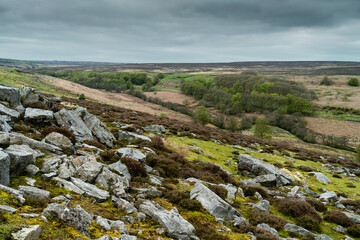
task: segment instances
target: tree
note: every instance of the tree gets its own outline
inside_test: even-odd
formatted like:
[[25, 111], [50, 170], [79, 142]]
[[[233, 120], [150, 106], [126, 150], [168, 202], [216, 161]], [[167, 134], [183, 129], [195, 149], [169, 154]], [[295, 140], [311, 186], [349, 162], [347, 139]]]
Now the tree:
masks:
[[272, 131], [270, 126], [269, 125], [269, 121], [266, 119], [268, 118], [257, 118], [255, 122], [255, 130], [254, 134], [257, 138], [258, 137], [265, 139], [271, 139], [272, 137]]
[[79, 96], [79, 100], [85, 100], [86, 98], [84, 94], [82, 94]]
[[202, 106], [196, 109], [194, 113], [194, 119], [195, 121], [200, 123], [204, 125], [208, 123], [212, 122], [212, 117], [210, 111], [206, 108]]
[[231, 116], [227, 122], [226, 126], [226, 130], [227, 129], [231, 131], [232, 132], [234, 132], [239, 129], [239, 122], [236, 118], [232, 117]]
[[324, 85], [329, 86], [334, 84], [334, 83], [330, 78], [329, 80], [328, 76], [325, 76], [320, 83], [320, 85]]
[[348, 81], [348, 85], [351, 86], [359, 86], [360, 84], [359, 85], [359, 80], [356, 78], [352, 78]]

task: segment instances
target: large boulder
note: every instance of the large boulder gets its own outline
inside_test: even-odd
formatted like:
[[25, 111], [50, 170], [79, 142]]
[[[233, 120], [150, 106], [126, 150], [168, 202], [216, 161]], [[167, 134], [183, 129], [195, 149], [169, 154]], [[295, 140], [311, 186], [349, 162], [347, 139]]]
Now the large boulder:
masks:
[[8, 148], [8, 149], [3, 150], [10, 156], [10, 175], [13, 176], [19, 176], [23, 175], [24, 172], [25, 174], [25, 170], [28, 165], [34, 163], [34, 160], [33, 155], [31, 152], [23, 151], [12, 150]]
[[81, 118], [86, 125], [91, 131], [94, 136], [102, 143], [111, 148], [113, 147], [113, 142], [115, 138], [111, 132], [107, 127], [106, 125], [101, 122], [98, 118], [88, 112], [85, 108], [79, 107], [77, 109], [73, 110], [75, 115], [76, 115]]
[[70, 207], [68, 208], [62, 205], [55, 203], [51, 203], [46, 207], [42, 213], [44, 216], [48, 216], [57, 218], [63, 221], [72, 227], [84, 234], [84, 235], [89, 236], [89, 228], [92, 218], [90, 214], [88, 213], [78, 205], [74, 208]]
[[126, 165], [120, 160], [114, 163], [109, 165], [109, 168], [116, 171], [117, 172], [121, 175], [125, 177], [130, 181], [131, 180], [131, 176]]
[[153, 132], [159, 134], [167, 133], [166, 132], [166, 130], [163, 125], [148, 125], [150, 126], [146, 126], [144, 129], [149, 132]]
[[5, 101], [9, 103], [12, 108], [17, 108], [15, 107], [21, 106], [21, 101], [20, 92], [18, 88], [2, 86], [0, 84], [0, 101]]
[[33, 162], [35, 162], [37, 158], [45, 156], [45, 154], [40, 151], [34, 149], [25, 144], [19, 145], [15, 144], [11, 144], [6, 150], [16, 151], [20, 151], [25, 152], [32, 153], [33, 157]]
[[54, 145], [39, 141], [32, 139], [27, 137], [22, 134], [18, 133], [10, 133], [11, 143], [12, 144], [26, 144], [33, 149], [38, 149], [48, 151], [55, 153], [60, 154], [63, 152], [62, 149]]
[[110, 197], [110, 196], [109, 192], [102, 190], [96, 187], [96, 186], [85, 182], [80, 179], [72, 177], [71, 179], [72, 183], [76, 185], [78, 187], [85, 192], [85, 194], [89, 196], [101, 201], [104, 201]]
[[210, 214], [216, 218], [221, 218], [227, 220], [234, 220], [238, 217], [242, 217], [242, 214], [235, 209], [216, 194], [213, 192], [208, 188], [202, 184], [203, 183], [198, 182], [191, 191], [190, 194], [190, 198], [198, 200], [201, 204]]
[[145, 163], [146, 157], [141, 151], [132, 149], [130, 148], [120, 148], [122, 149], [117, 149], [119, 150], [115, 153], [119, 156], [122, 157], [127, 157], [143, 163]]
[[57, 122], [60, 126], [68, 129], [72, 132], [73, 132], [77, 140], [77, 141], [90, 140], [94, 140], [91, 130], [87, 127], [83, 120], [74, 112], [63, 108], [63, 109], [56, 113], [54, 115]]
[[273, 174], [277, 176], [277, 184], [280, 185], [286, 185], [291, 183], [295, 180], [289, 176], [279, 169], [273, 165], [271, 164], [265, 163], [260, 160], [245, 154], [240, 154], [238, 158], [238, 169], [241, 170], [245, 170], [249, 171], [255, 175], [258, 176], [270, 174]]
[[74, 148], [72, 143], [70, 139], [67, 137], [61, 134], [56, 132], [53, 132], [49, 134], [42, 140], [46, 143], [51, 144], [66, 150], [69, 152], [74, 152]]
[[10, 180], [10, 158], [8, 154], [2, 151], [0, 151], [0, 184], [7, 186], [9, 186]]
[[95, 161], [88, 161], [90, 162], [86, 162], [83, 164], [81, 166], [77, 171], [76, 176], [77, 174], [77, 177], [86, 182], [93, 183], [102, 170], [104, 165]]
[[19, 186], [19, 190], [25, 197], [26, 198], [46, 199], [49, 199], [51, 193], [48, 191], [43, 190], [35, 187], [27, 186]]
[[331, 183], [331, 182], [326, 176], [326, 175], [320, 172], [310, 172], [315, 175], [316, 179], [320, 182], [326, 184]]
[[14, 120], [19, 119], [20, 115], [20, 113], [18, 111], [8, 108], [2, 104], [0, 104], [0, 114], [3, 115], [9, 116], [10, 118]]
[[40, 98], [38, 94], [35, 89], [30, 87], [24, 86], [20, 88], [20, 91], [21, 101], [23, 104], [31, 102], [38, 101], [40, 100]]
[[169, 211], [166, 210], [158, 204], [149, 200], [145, 200], [140, 206], [140, 211], [151, 217], [151, 218], [160, 223], [161, 226], [167, 230], [169, 236], [176, 239], [186, 240], [195, 239], [199, 239], [195, 235], [195, 228], [179, 214], [176, 207]]
[[35, 123], [45, 122], [49, 122], [54, 119], [54, 114], [53, 112], [49, 110], [45, 110], [36, 108], [26, 108], [24, 118], [26, 121], [37, 122]]

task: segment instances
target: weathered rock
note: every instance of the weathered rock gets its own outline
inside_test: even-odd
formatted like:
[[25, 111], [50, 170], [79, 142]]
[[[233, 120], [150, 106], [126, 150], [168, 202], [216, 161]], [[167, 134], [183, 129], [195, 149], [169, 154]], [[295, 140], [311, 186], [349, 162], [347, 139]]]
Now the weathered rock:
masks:
[[68, 190], [78, 194], [81, 195], [85, 193], [85, 191], [84, 191], [71, 182], [65, 180], [58, 177], [56, 177], [52, 179], [60, 183], [62, 187]]
[[127, 232], [127, 229], [125, 225], [122, 221], [118, 220], [114, 221], [108, 220], [110, 224], [111, 229], [114, 229], [116, 232], [125, 233]]
[[48, 216], [55, 217], [63, 221], [72, 227], [84, 234], [84, 235], [89, 236], [88, 229], [89, 231], [89, 226], [92, 219], [90, 215], [83, 209], [78, 205], [74, 208], [69, 207], [69, 208], [66, 207], [62, 205], [56, 203], [52, 203], [47, 206], [47, 208], [41, 213], [45, 216]]
[[20, 92], [18, 88], [2, 86], [0, 84], [0, 101], [5, 101], [9, 103], [11, 107], [15, 108], [16, 107], [21, 105], [21, 101]]
[[137, 192], [143, 197], [151, 196], [152, 197], [160, 197], [164, 194], [161, 191], [153, 187], [149, 188], [133, 188], [131, 189]]
[[228, 185], [223, 184], [219, 184], [219, 186], [220, 186], [227, 190], [227, 194], [226, 201], [230, 202], [228, 203], [233, 203], [236, 198], [237, 190], [237, 188], [231, 184], [226, 184]]
[[227, 220], [233, 220], [237, 217], [242, 217], [242, 214], [240, 213], [230, 205], [209, 189], [201, 183], [197, 182], [191, 191], [190, 194], [190, 198], [198, 200], [207, 211], [216, 218], [221, 218]]
[[95, 161], [90, 161], [81, 165], [81, 166], [77, 171], [76, 176], [82, 180], [86, 182], [93, 183], [102, 170], [104, 165]]
[[278, 185], [286, 185], [291, 183], [294, 182], [293, 178], [292, 178], [273, 165], [271, 164], [265, 163], [260, 160], [257, 159], [245, 154], [240, 154], [238, 158], [238, 169], [241, 170], [245, 170], [249, 171], [258, 176], [269, 174], [273, 174], [277, 176], [278, 180]]
[[10, 156], [10, 175], [13, 176], [21, 176], [25, 172], [25, 168], [30, 164], [34, 163], [34, 160], [33, 155], [31, 152], [19, 151], [15, 151], [8, 148], [8, 149], [3, 150]]
[[0, 212], [3, 211], [5, 211], [10, 213], [14, 213], [18, 210], [10, 206], [4, 205], [0, 205]]
[[96, 223], [102, 227], [102, 230], [103, 228], [106, 232], [107, 231], [111, 230], [110, 223], [109, 225], [108, 219], [104, 218], [100, 216], [97, 216], [96, 219]]
[[75, 115], [76, 115], [82, 119], [86, 125], [91, 131], [94, 136], [102, 143], [111, 148], [113, 147], [113, 142], [115, 138], [111, 132], [107, 127], [105, 124], [104, 124], [97, 118], [93, 115], [87, 112], [85, 108], [79, 107], [77, 109], [73, 110]]
[[41, 229], [40, 225], [34, 225], [24, 228], [21, 229], [21, 230], [15, 233], [12, 233], [12, 238], [15, 240], [35, 240], [39, 238], [40, 238], [41, 230]]
[[110, 196], [109, 192], [102, 190], [96, 187], [96, 186], [85, 182], [80, 179], [79, 179], [72, 177], [71, 180], [75, 185], [85, 192], [86, 195], [96, 198], [98, 200], [104, 201], [105, 200]]
[[79, 141], [80, 142], [86, 139], [90, 140], [94, 140], [93, 137], [92, 132], [87, 126], [81, 118], [73, 111], [67, 110], [63, 108], [63, 109], [56, 113], [54, 115], [57, 122], [60, 126], [68, 129], [72, 132], [73, 132], [78, 142]]
[[164, 179], [163, 177], [162, 179], [162, 177], [151, 174], [147, 174], [149, 175], [149, 182], [154, 185], [159, 186], [161, 186]]
[[2, 151], [0, 151], [0, 184], [7, 186], [9, 185], [10, 181], [10, 156], [6, 153]]
[[49, 181], [53, 178], [57, 176], [57, 173], [55, 172], [49, 172], [51, 173], [43, 174], [42, 173], [41, 179], [44, 181]]
[[326, 184], [331, 183], [331, 182], [326, 176], [326, 175], [320, 172], [310, 172], [315, 175], [316, 179], [320, 182]]
[[122, 197], [126, 198], [127, 196], [126, 190], [129, 188], [129, 182], [127, 178], [125, 177], [120, 176], [112, 172], [106, 167], [104, 167], [102, 171], [97, 177], [95, 181], [96, 184], [100, 187], [107, 190], [111, 189], [113, 193], [118, 197]]
[[64, 149], [65, 149], [70, 152], [74, 152], [73, 144], [72, 143], [70, 139], [65, 136], [61, 134], [56, 132], [53, 132], [49, 134], [42, 140], [46, 143], [48, 143]]
[[294, 186], [291, 190], [287, 195], [288, 197], [293, 198], [296, 196], [300, 188], [298, 186]]
[[25, 179], [26, 183], [30, 186], [34, 186], [36, 182], [36, 180], [28, 177], [25, 177]]
[[270, 205], [269, 201], [265, 200], [262, 200], [252, 206], [255, 209], [267, 212], [269, 212]]
[[76, 171], [75, 167], [72, 165], [71, 161], [67, 160], [65, 160], [60, 166], [58, 169], [58, 177], [65, 179], [69, 179], [73, 176], [75, 175]]
[[239, 184], [244, 186], [259, 187], [261, 186], [260, 183], [257, 182], [255, 178], [249, 178], [251, 179], [246, 179], [240, 182]]
[[259, 224], [256, 227], [267, 231], [274, 235], [275, 236], [279, 237], [279, 234], [276, 229], [275, 229], [271, 227], [267, 224], [263, 223]]
[[149, 137], [142, 135], [137, 134], [130, 132], [128, 132], [120, 130], [118, 132], [118, 140], [127, 140], [128, 142], [132, 142], [132, 141], [140, 139], [140, 140], [147, 141], [151, 142], [151, 139]]
[[187, 148], [189, 149], [187, 150], [189, 150], [198, 154], [204, 155], [204, 153], [199, 147], [195, 146], [191, 146]]
[[8, 124], [8, 120], [5, 116], [1, 115], [0, 116], [0, 131], [1, 131], [5, 133], [9, 133], [12, 129], [12, 127]]
[[141, 151], [132, 149], [130, 148], [120, 148], [122, 149], [117, 149], [119, 150], [115, 153], [119, 156], [122, 157], [128, 157], [140, 162], [145, 163], [146, 157]]
[[131, 176], [126, 165], [120, 160], [119, 161], [114, 163], [110, 165], [109, 164], [109, 168], [116, 171], [121, 175], [125, 177], [130, 181], [131, 180]]
[[27, 186], [19, 186], [18, 188], [21, 193], [26, 197], [24, 198], [28, 198], [45, 199], [49, 199], [51, 193], [48, 191], [43, 190], [35, 187]]
[[137, 212], [137, 210], [133, 204], [125, 200], [120, 198], [116, 198], [114, 195], [111, 200], [111, 202], [115, 205], [122, 211], [124, 211], [130, 214], [134, 212]]
[[40, 151], [32, 149], [32, 148], [25, 144], [21, 145], [13, 144], [6, 149], [8, 150], [15, 151], [28, 152], [33, 154], [33, 162], [35, 162], [38, 157], [43, 157], [45, 154]]
[[19, 89], [21, 98], [21, 101], [23, 104], [35, 101], [39, 101], [41, 99], [34, 88], [26, 87], [28, 86], [24, 86]]
[[195, 228], [179, 214], [176, 208], [174, 208], [170, 211], [168, 211], [163, 208], [158, 204], [148, 200], [145, 200], [140, 206], [140, 211], [144, 213], [152, 218], [156, 221], [159, 222], [162, 227], [166, 229], [170, 237], [177, 239], [187, 240], [190, 239], [199, 239], [195, 235]]
[[144, 129], [149, 132], [153, 132], [159, 134], [167, 133], [166, 132], [166, 130], [163, 125], [148, 125], [150, 126], [146, 126]]
[[323, 199], [330, 202], [335, 202], [339, 199], [338, 198], [336, 193], [332, 191], [330, 191], [320, 194], [320, 197], [318, 198]]
[[0, 184], [0, 190], [8, 193], [18, 200], [19, 202], [23, 204], [26, 201], [21, 192], [17, 190], [4, 185]]
[[0, 114], [3, 115], [9, 116], [12, 120], [15, 120], [20, 118], [20, 113], [18, 111], [8, 108], [2, 104], [0, 104]]
[[360, 224], [360, 216], [354, 213], [348, 212], [344, 212], [346, 211], [342, 212], [354, 222], [352, 223], [359, 224]]
[[137, 240], [137, 237], [135, 236], [130, 235], [126, 234], [122, 234], [124, 235], [121, 235], [120, 240]]
[[306, 229], [294, 224], [289, 223], [284, 226], [284, 229], [290, 232], [296, 233], [303, 236], [309, 235], [315, 237], [315, 234], [314, 234]]
[[52, 111], [48, 110], [39, 109], [35, 108], [26, 108], [24, 117], [25, 121], [38, 122], [36, 123], [45, 122], [49, 122], [54, 119], [54, 114]]
[[255, 179], [255, 181], [259, 183], [264, 186], [271, 187], [276, 187], [277, 183], [277, 176], [274, 174], [267, 174], [265, 175], [257, 176]]
[[38, 149], [53, 152], [59, 154], [63, 153], [62, 152], [62, 149], [56, 146], [43, 142], [34, 140], [23, 135], [19, 133], [10, 133], [11, 140], [11, 144], [17, 144], [21, 143], [22, 144], [26, 144], [33, 149]]
[[317, 235], [315, 236], [315, 240], [334, 240], [328, 236], [324, 234], [320, 234], [322, 235]]
[[45, 158], [43, 164], [43, 168], [42, 166], [41, 172], [45, 173], [56, 172], [57, 172], [60, 165], [63, 162], [64, 156], [56, 156], [49, 158]]
[[235, 218], [234, 226], [240, 228], [244, 226], [249, 225], [249, 222], [243, 217], [239, 217]]

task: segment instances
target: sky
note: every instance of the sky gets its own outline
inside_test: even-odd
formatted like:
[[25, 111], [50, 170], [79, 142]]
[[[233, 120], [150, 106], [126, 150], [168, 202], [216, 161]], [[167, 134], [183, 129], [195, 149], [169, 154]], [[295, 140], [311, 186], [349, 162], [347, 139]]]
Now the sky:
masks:
[[360, 0], [0, 0], [0, 58], [6, 58], [28, 60], [51, 60], [92, 61], [126, 63], [211, 62], [266, 61], [360, 61]]

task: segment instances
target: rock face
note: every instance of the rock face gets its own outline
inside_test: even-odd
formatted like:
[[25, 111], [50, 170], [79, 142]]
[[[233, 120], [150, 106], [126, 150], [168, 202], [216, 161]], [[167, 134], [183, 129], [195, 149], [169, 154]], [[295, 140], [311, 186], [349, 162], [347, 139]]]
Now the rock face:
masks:
[[14, 108], [19, 106], [21, 105], [21, 101], [20, 92], [18, 88], [14, 88], [10, 87], [0, 86], [0, 101], [7, 101], [10, 105], [10, 106]]
[[145, 200], [140, 206], [140, 211], [144, 213], [152, 218], [156, 221], [160, 223], [162, 227], [166, 229], [170, 237], [177, 239], [187, 240], [194, 239], [199, 239], [194, 235], [195, 228], [179, 214], [176, 208], [174, 208], [170, 211], [168, 211], [163, 208], [158, 204], [148, 200]]
[[87, 112], [85, 108], [80, 107], [74, 110], [75, 115], [76, 115], [82, 119], [86, 125], [91, 131], [94, 136], [102, 143], [111, 148], [113, 147], [113, 142], [115, 138], [105, 124], [104, 124], [97, 118], [93, 115]]
[[72, 151], [73, 149], [73, 145], [69, 138], [61, 134], [56, 132], [51, 132], [53, 133], [48, 134], [44, 139], [45, 142], [56, 146], [59, 147]]
[[33, 108], [26, 108], [25, 113], [24, 119], [27, 121], [36, 122], [48, 122], [54, 119], [54, 114], [52, 111], [48, 110], [39, 109]]
[[10, 178], [10, 158], [8, 154], [2, 151], [0, 151], [0, 184], [7, 186], [9, 186]]
[[15, 233], [12, 233], [12, 236], [14, 240], [35, 240], [39, 238], [41, 233], [41, 229], [40, 225], [34, 225], [29, 227], [23, 228], [19, 231]]
[[198, 200], [202, 205], [210, 214], [216, 218], [221, 218], [227, 220], [233, 220], [237, 217], [242, 217], [242, 214], [240, 213], [230, 205], [204, 185], [202, 183], [198, 182], [191, 191], [190, 194], [190, 198]]
[[120, 148], [116, 153], [118, 156], [123, 157], [128, 157], [133, 159], [137, 161], [145, 163], [146, 157], [141, 151], [132, 149], [130, 148]]
[[21, 176], [25, 171], [26, 167], [34, 162], [33, 154], [29, 152], [22, 151], [18, 151], [6, 149], [7, 150], [3, 150], [10, 156], [10, 175], [13, 176]]
[[92, 218], [91, 217], [86, 211], [82, 209], [79, 205], [74, 208], [69, 207], [69, 208], [66, 207], [62, 205], [56, 203], [52, 203], [47, 206], [47, 208], [41, 213], [45, 216], [48, 216], [55, 217], [65, 222], [69, 225], [73, 227], [77, 230], [84, 234], [84, 235], [89, 236], [89, 226]]
[[249, 171], [257, 176], [265, 175], [270, 174], [274, 174], [277, 178], [277, 184], [280, 185], [286, 185], [291, 183], [294, 182], [293, 178], [292, 178], [273, 165], [271, 164], [265, 163], [260, 160], [257, 159], [245, 154], [240, 154], [238, 158], [238, 169], [241, 170], [245, 170]]

